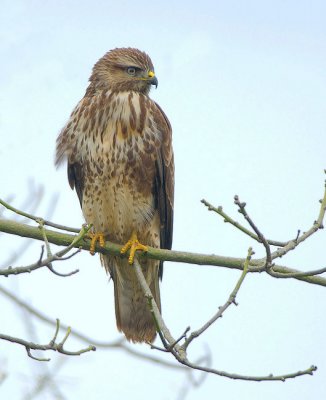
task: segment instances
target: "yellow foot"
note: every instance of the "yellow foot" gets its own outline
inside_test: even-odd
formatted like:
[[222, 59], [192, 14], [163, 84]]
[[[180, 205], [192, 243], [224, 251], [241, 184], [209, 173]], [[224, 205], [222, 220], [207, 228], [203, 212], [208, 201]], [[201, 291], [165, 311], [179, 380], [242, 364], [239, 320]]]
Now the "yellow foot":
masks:
[[130, 254], [128, 260], [129, 264], [133, 264], [134, 259], [136, 250], [140, 250], [146, 252], [148, 251], [148, 247], [140, 243], [135, 232], [133, 232], [130, 239], [129, 240], [122, 248], [120, 252], [122, 254], [126, 253], [130, 248]]
[[101, 232], [98, 233], [91, 233], [87, 234], [89, 235], [91, 239], [90, 250], [90, 254], [93, 255], [95, 254], [95, 249], [97, 241], [101, 247], [105, 247], [105, 243], [104, 234]]

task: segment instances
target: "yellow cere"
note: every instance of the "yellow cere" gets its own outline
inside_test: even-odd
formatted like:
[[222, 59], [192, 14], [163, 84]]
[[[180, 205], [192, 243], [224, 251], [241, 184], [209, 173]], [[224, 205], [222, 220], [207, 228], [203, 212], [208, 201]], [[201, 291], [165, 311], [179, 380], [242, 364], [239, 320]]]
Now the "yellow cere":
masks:
[[151, 78], [155, 76], [154, 72], [153, 71], [149, 71], [148, 74], [149, 77]]

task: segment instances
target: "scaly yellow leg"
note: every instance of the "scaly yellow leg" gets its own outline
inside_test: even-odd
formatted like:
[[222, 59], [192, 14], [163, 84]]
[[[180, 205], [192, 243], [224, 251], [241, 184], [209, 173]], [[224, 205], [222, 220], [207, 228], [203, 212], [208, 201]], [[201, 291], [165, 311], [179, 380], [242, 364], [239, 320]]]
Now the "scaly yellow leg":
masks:
[[95, 254], [95, 249], [97, 241], [101, 247], [103, 247], [105, 246], [105, 242], [104, 235], [102, 232], [97, 232], [99, 233], [88, 233], [91, 239], [90, 250], [90, 254], [93, 255]]
[[122, 248], [120, 252], [121, 254], [125, 254], [130, 248], [130, 252], [128, 260], [129, 264], [133, 264], [135, 253], [138, 249], [139, 250], [146, 252], [148, 251], [148, 247], [140, 243], [137, 237], [137, 236], [136, 232], [133, 232], [130, 239], [128, 241]]

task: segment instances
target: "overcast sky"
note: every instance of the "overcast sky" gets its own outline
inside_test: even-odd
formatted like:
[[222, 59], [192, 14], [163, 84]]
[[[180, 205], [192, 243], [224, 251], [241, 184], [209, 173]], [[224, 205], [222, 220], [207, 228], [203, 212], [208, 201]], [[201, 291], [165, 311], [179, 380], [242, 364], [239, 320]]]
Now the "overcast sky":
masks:
[[[13, 197], [12, 204], [20, 208], [40, 184], [45, 192], [37, 213], [65, 225], [80, 227], [83, 221], [76, 194], [69, 189], [65, 167], [55, 171], [53, 161], [56, 137], [76, 104], [84, 94], [93, 64], [107, 51], [116, 47], [137, 47], [151, 56], [160, 85], [150, 94], [162, 107], [171, 121], [176, 164], [175, 225], [173, 249], [245, 257], [249, 246], [253, 246], [258, 257], [264, 254], [261, 247], [205, 209], [200, 200], [205, 198], [216, 206], [220, 205], [236, 219], [241, 219], [232, 201], [237, 193], [266, 237], [281, 240], [294, 238], [298, 229], [308, 230], [318, 215], [319, 200], [323, 194], [326, 139], [326, 3], [322, 1], [177, 1], [80, 1], [0, 0], [0, 198]], [[315, 363], [319, 368], [316, 374], [281, 383], [251, 383], [210, 376], [198, 387], [191, 387], [189, 375], [132, 358], [118, 351], [101, 350], [60, 364], [63, 358], [53, 352], [51, 364], [44, 365], [27, 358], [25, 350], [16, 345], [0, 342], [0, 369], [10, 374], [0, 387], [0, 398], [25, 399], [35, 386], [35, 376], [51, 371], [66, 399], [182, 399], [225, 399], [229, 400], [322, 399], [326, 397], [325, 289], [293, 280], [276, 280], [262, 275], [248, 276], [238, 296], [239, 307], [230, 309], [195, 345], [189, 356], [194, 360], [210, 352], [213, 367], [230, 372], [252, 375], [279, 374], [305, 369]], [[27, 276], [11, 277], [0, 282], [52, 318], [57, 318], [97, 340], [109, 341], [120, 337], [115, 326], [112, 283], [108, 281], [98, 258], [85, 253], [57, 267], [61, 272], [79, 268], [81, 273], [69, 278], [59, 278], [47, 271], [39, 271]], [[217, 268], [166, 263], [161, 293], [164, 317], [176, 338], [189, 325], [196, 330], [225, 302], [239, 277], [239, 273]], [[1, 297], [0, 332], [44, 343], [52, 337], [53, 330], [35, 321], [36, 339], [26, 325], [23, 314]], [[281, 260], [283, 264], [300, 270], [325, 266], [325, 232], [321, 231], [296, 251]], [[21, 243], [18, 239], [1, 237], [1, 266]], [[35, 243], [15, 265], [25, 265], [38, 259], [41, 244]], [[137, 349], [170, 361], [169, 355], [155, 353], [144, 346], [135, 345]], [[45, 389], [36, 399], [54, 399], [54, 392]], [[48, 210], [52, 197], [60, 195], [55, 210]], [[77, 349], [84, 346], [71, 339], [71, 347]]]

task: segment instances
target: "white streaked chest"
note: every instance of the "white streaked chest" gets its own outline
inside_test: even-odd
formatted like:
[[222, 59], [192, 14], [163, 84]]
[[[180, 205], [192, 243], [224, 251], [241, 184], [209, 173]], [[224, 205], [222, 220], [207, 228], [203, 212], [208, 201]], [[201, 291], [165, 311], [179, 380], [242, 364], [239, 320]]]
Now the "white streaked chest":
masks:
[[[154, 201], [152, 191], [152, 187], [155, 171], [155, 163], [161, 141], [160, 133], [155, 129], [154, 122], [146, 104], [147, 99], [136, 94], [131, 95], [123, 92], [110, 97], [110, 101], [107, 105], [105, 102], [91, 113], [84, 116], [81, 125], [87, 127], [78, 138], [76, 143], [78, 158], [82, 163], [85, 174], [83, 201], [82, 208], [86, 221], [94, 225], [95, 230], [111, 233], [112, 239], [118, 241], [125, 240], [135, 226], [143, 226], [150, 223], [154, 213]], [[95, 118], [93, 122], [87, 121], [90, 116]]]

